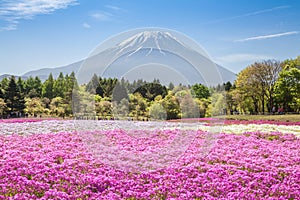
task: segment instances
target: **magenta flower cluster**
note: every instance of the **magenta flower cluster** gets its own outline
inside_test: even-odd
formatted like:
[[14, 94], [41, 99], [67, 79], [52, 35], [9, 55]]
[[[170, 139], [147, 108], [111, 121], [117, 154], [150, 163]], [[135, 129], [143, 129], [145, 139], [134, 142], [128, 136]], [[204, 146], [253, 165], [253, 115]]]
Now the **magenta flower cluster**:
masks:
[[299, 122], [291, 121], [284, 121], [268, 120], [225, 120], [225, 123], [223, 124], [266, 124], [283, 125], [300, 125], [300, 120]]
[[207, 122], [209, 126], [209, 122], [210, 123], [212, 124], [217, 121], [225, 125], [238, 124], [266, 124], [283, 125], [300, 125], [300, 121], [296, 122], [297, 121], [285, 121], [267, 120], [230, 120], [219, 118], [192, 118], [194, 119], [186, 118], [188, 119], [182, 118], [184, 119], [174, 120], [168, 120], [171, 122]]
[[[231, 134], [220, 134], [215, 144], [208, 154], [203, 157], [202, 146], [208, 133], [203, 131], [188, 130], [187, 134], [194, 133], [195, 137], [187, 149], [177, 160], [162, 168], [152, 171], [123, 171], [106, 163], [94, 156], [83, 141], [82, 134], [91, 134], [86, 132], [69, 133], [65, 132], [49, 134], [36, 134], [24, 136], [16, 135], [0, 136], [0, 199], [72, 199], [76, 200], [91, 199], [125, 199], [129, 200], [140, 199], [284, 199], [300, 199], [300, 139], [291, 134], [250, 132], [239, 135]], [[113, 144], [124, 151], [139, 153], [148, 152], [168, 144], [178, 134], [178, 130], [149, 130], [141, 137], [135, 137], [139, 130], [129, 134], [121, 130], [111, 130], [109, 131], [94, 131], [92, 134], [103, 135]]]

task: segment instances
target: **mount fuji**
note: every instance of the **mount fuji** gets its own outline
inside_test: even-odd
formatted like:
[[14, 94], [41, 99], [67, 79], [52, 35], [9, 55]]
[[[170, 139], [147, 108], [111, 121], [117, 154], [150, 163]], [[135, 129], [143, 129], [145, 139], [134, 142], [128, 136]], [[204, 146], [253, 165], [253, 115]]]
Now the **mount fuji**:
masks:
[[234, 73], [214, 63], [205, 52], [194, 42], [187, 39], [181, 38], [173, 33], [165, 31], [148, 30], [134, 34], [118, 43], [111, 45], [111, 47], [102, 51], [97, 51], [83, 63], [79, 72], [79, 82], [86, 82], [95, 73], [105, 77], [114, 77], [119, 78], [123, 77], [131, 81], [141, 79], [148, 81], [155, 79], [159, 79], [164, 85], [172, 82], [176, 84], [180, 83], [189, 85], [199, 83], [211, 86], [223, 83], [229, 81], [233, 82], [237, 76]]
[[143, 79], [147, 81], [151, 81], [155, 78], [160, 80], [162, 84], [167, 84], [171, 82], [175, 84], [187, 84], [202, 83], [208, 85], [222, 84], [228, 81], [233, 82], [236, 78], [236, 74], [219, 65], [212, 62], [207, 55], [201, 48], [195, 50], [195, 45], [190, 43], [175, 35], [166, 31], [147, 30], [130, 36], [114, 44], [110, 44], [108, 48], [101, 51], [96, 49], [92, 55], [86, 59], [66, 66], [55, 68], [46, 68], [28, 72], [22, 77], [38, 76], [45, 81], [51, 72], [55, 78], [61, 72], [70, 74], [73, 70], [76, 73], [79, 83], [87, 83], [95, 73], [103, 77], [112, 77], [119, 78], [123, 77], [131, 81], [139, 79]]

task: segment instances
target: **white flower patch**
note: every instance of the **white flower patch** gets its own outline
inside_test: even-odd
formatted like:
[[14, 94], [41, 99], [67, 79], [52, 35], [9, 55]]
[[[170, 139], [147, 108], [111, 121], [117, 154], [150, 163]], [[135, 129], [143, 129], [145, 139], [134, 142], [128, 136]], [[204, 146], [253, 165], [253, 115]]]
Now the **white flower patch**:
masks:
[[255, 132], [257, 131], [265, 133], [278, 132], [284, 133], [295, 134], [298, 138], [300, 135], [300, 126], [294, 125], [285, 125], [265, 124], [246, 124], [248, 125], [242, 124], [238, 124], [240, 125], [233, 124], [235, 125], [226, 125], [222, 127], [222, 132], [226, 133], [230, 133], [239, 134], [246, 132]]
[[172, 130], [176, 129], [183, 130], [199, 130], [213, 132], [217, 132], [215, 131], [226, 133], [241, 134], [245, 132], [255, 132], [257, 131], [265, 133], [278, 132], [294, 134], [300, 138], [300, 126], [296, 125], [287, 125], [265, 124], [237, 124], [218, 126], [217, 130], [211, 126], [206, 123], [202, 123], [198, 122], [194, 123], [170, 122], [157, 122], [151, 121], [147, 122], [135, 121], [109, 121], [79, 120], [46, 120], [42, 121], [34, 122], [12, 123], [0, 123], [0, 135], [10, 135], [15, 134], [22, 135], [43, 134], [65, 132], [73, 132], [85, 130], [87, 131], [102, 130], [111, 130], [115, 129], [130, 130]]

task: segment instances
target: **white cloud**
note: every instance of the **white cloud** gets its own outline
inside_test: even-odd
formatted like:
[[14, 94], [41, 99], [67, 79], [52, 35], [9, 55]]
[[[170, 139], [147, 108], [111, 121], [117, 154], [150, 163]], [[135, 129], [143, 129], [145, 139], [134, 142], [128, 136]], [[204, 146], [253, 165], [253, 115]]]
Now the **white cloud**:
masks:
[[235, 41], [237, 42], [242, 42], [254, 40], [262, 40], [267, 39], [280, 37], [285, 36], [298, 34], [300, 32], [296, 31], [289, 31], [291, 32], [287, 32], [275, 34], [266, 35], [251, 37], [243, 39], [237, 40]]
[[236, 18], [242, 17], [251, 16], [257, 15], [269, 12], [272, 12], [276, 10], [285, 9], [291, 7], [287, 5], [284, 6], [280, 6], [267, 9], [261, 10], [256, 11], [244, 14], [245, 15], [236, 16]]
[[257, 61], [267, 59], [272, 59], [272, 57], [271, 56], [255, 54], [229, 54], [231, 55], [227, 55], [215, 58], [216, 62], [223, 63], [228, 63], [226, 64], [235, 63], [244, 62], [253, 61]]
[[5, 0], [1, 2], [0, 3], [0, 22], [4, 22], [6, 25], [0, 27], [0, 31], [7, 30], [12, 30], [17, 29], [17, 26], [20, 20], [27, 19], [32, 19], [34, 16], [44, 14], [48, 14], [52, 13], [57, 10], [62, 9], [64, 9], [70, 6], [75, 5], [77, 4], [77, 0]]
[[119, 15], [123, 13], [127, 13], [128, 12], [120, 7], [113, 5], [105, 5], [105, 9], [104, 10], [100, 10], [93, 12], [91, 12], [90, 16], [95, 19], [99, 21], [105, 22], [106, 21], [116, 21], [116, 19]]
[[116, 11], [122, 10], [120, 7], [112, 5], [106, 5], [105, 7], [110, 9]]
[[83, 24], [83, 27], [88, 29], [92, 27], [87, 23], [85, 21]]
[[240, 15], [230, 17], [226, 18], [219, 19], [211, 21], [210, 21], [204, 24], [211, 24], [215, 23], [228, 21], [237, 19], [251, 16], [254, 16], [266, 13], [275, 11], [277, 10], [286, 9], [290, 7], [289, 5], [284, 5], [282, 6], [274, 7], [272, 8], [259, 10], [247, 13]]
[[97, 20], [102, 21], [110, 21], [112, 19], [113, 15], [111, 13], [102, 11], [97, 11], [99, 12], [96, 12], [92, 14], [91, 13], [91, 17], [92, 17]]

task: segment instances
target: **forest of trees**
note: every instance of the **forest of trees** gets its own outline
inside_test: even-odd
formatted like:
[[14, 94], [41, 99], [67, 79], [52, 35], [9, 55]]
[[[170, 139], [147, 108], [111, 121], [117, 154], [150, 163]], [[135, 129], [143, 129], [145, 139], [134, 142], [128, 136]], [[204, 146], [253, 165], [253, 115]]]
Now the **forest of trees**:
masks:
[[300, 113], [300, 55], [296, 59], [286, 60], [283, 62], [273, 60], [269, 60], [255, 63], [242, 70], [238, 75], [233, 87], [228, 93], [228, 100], [232, 102], [232, 106], [243, 113], [258, 114], [270, 113], [275, 111], [293, 113]]
[[47, 116], [70, 117], [94, 116], [100, 119], [123, 118], [129, 118], [139, 120], [143, 120], [151, 118], [158, 119], [170, 119], [203, 117], [230, 114], [243, 114], [300, 113], [300, 57], [281, 62], [274, 60], [267, 60], [254, 63], [241, 71], [234, 83], [228, 82], [210, 89], [202, 84], [196, 84], [189, 86], [180, 85], [174, 86], [173, 82], [167, 86], [161, 85], [158, 79], [148, 83], [142, 80], [131, 82], [123, 79], [119, 80], [112, 78], [105, 78], [94, 75], [88, 84], [78, 85], [74, 72], [67, 76], [62, 73], [56, 78], [50, 74], [47, 80], [43, 82], [37, 77], [31, 77], [25, 80], [13, 76], [0, 81], [0, 118], [17, 117], [27, 117]]

